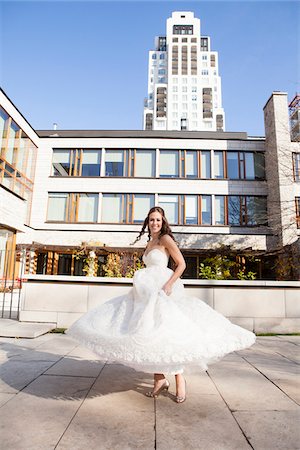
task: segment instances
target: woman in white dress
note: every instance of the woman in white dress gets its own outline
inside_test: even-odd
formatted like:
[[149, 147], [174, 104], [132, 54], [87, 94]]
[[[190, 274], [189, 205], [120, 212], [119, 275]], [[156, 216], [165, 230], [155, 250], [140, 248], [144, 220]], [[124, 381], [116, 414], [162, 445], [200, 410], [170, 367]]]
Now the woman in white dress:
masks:
[[[175, 241], [162, 208], [153, 206], [149, 211], [137, 240], [148, 230], [149, 239], [143, 258], [146, 268], [136, 271], [133, 280], [133, 287], [128, 294], [114, 298], [86, 313], [70, 327], [67, 333], [91, 349], [102, 358], [112, 362], [119, 362], [135, 369], [154, 374], [154, 386], [147, 396], [156, 398], [161, 391], [169, 389], [169, 381], [165, 378], [165, 374], [174, 374], [176, 382], [176, 403], [183, 403], [186, 398], [186, 384], [182, 373], [188, 371], [207, 370], [207, 365], [217, 361], [230, 352], [251, 346], [255, 341], [255, 334], [234, 324], [196, 297], [186, 297], [183, 284], [180, 278], [186, 267], [184, 259]], [[170, 255], [175, 263], [176, 268], [174, 272], [167, 267]]]

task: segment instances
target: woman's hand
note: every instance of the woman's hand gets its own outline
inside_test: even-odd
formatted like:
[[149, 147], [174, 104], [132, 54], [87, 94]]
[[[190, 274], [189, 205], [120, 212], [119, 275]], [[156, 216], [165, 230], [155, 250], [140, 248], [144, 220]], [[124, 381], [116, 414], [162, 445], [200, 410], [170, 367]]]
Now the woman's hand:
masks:
[[172, 290], [173, 283], [171, 283], [168, 281], [163, 287], [162, 289], [168, 297], [170, 294], [171, 296]]

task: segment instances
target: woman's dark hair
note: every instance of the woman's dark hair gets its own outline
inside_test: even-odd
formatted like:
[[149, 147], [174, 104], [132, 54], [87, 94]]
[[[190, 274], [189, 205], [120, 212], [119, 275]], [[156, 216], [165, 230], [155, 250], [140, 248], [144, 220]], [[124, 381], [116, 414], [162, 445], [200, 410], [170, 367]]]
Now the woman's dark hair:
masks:
[[168, 222], [166, 218], [164, 210], [160, 207], [159, 206], [155, 206], [150, 209], [147, 216], [144, 221], [142, 228], [138, 236], [135, 240], [132, 245], [133, 245], [138, 241], [139, 241], [144, 234], [145, 234], [147, 228], [148, 236], [148, 242], [150, 239], [149, 220], [150, 216], [153, 212], [157, 212], [161, 214], [162, 218], [162, 227], [160, 231], [159, 239], [163, 236], [167, 234], [168, 235], [176, 242]]

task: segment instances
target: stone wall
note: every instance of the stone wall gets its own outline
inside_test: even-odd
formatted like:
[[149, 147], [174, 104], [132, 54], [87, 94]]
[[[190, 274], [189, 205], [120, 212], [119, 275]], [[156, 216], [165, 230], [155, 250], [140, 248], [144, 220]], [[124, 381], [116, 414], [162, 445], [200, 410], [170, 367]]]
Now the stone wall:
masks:
[[[184, 280], [187, 295], [196, 297], [203, 300], [210, 306], [227, 317], [233, 322], [257, 333], [283, 333], [300, 332], [300, 282], [251, 281]], [[95, 278], [81, 277], [30, 275], [24, 286], [21, 303], [20, 320], [25, 321], [47, 322], [56, 323], [57, 327], [67, 328], [85, 312], [113, 297], [125, 294], [129, 291], [132, 285], [132, 279]]]

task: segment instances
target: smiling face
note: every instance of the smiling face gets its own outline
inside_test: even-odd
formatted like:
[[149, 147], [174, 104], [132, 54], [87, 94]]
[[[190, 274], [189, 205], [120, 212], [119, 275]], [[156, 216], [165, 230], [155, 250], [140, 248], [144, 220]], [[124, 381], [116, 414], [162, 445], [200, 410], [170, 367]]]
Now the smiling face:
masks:
[[161, 231], [162, 225], [162, 216], [159, 212], [155, 211], [156, 212], [152, 212], [149, 217], [149, 228], [151, 236], [153, 237]]

